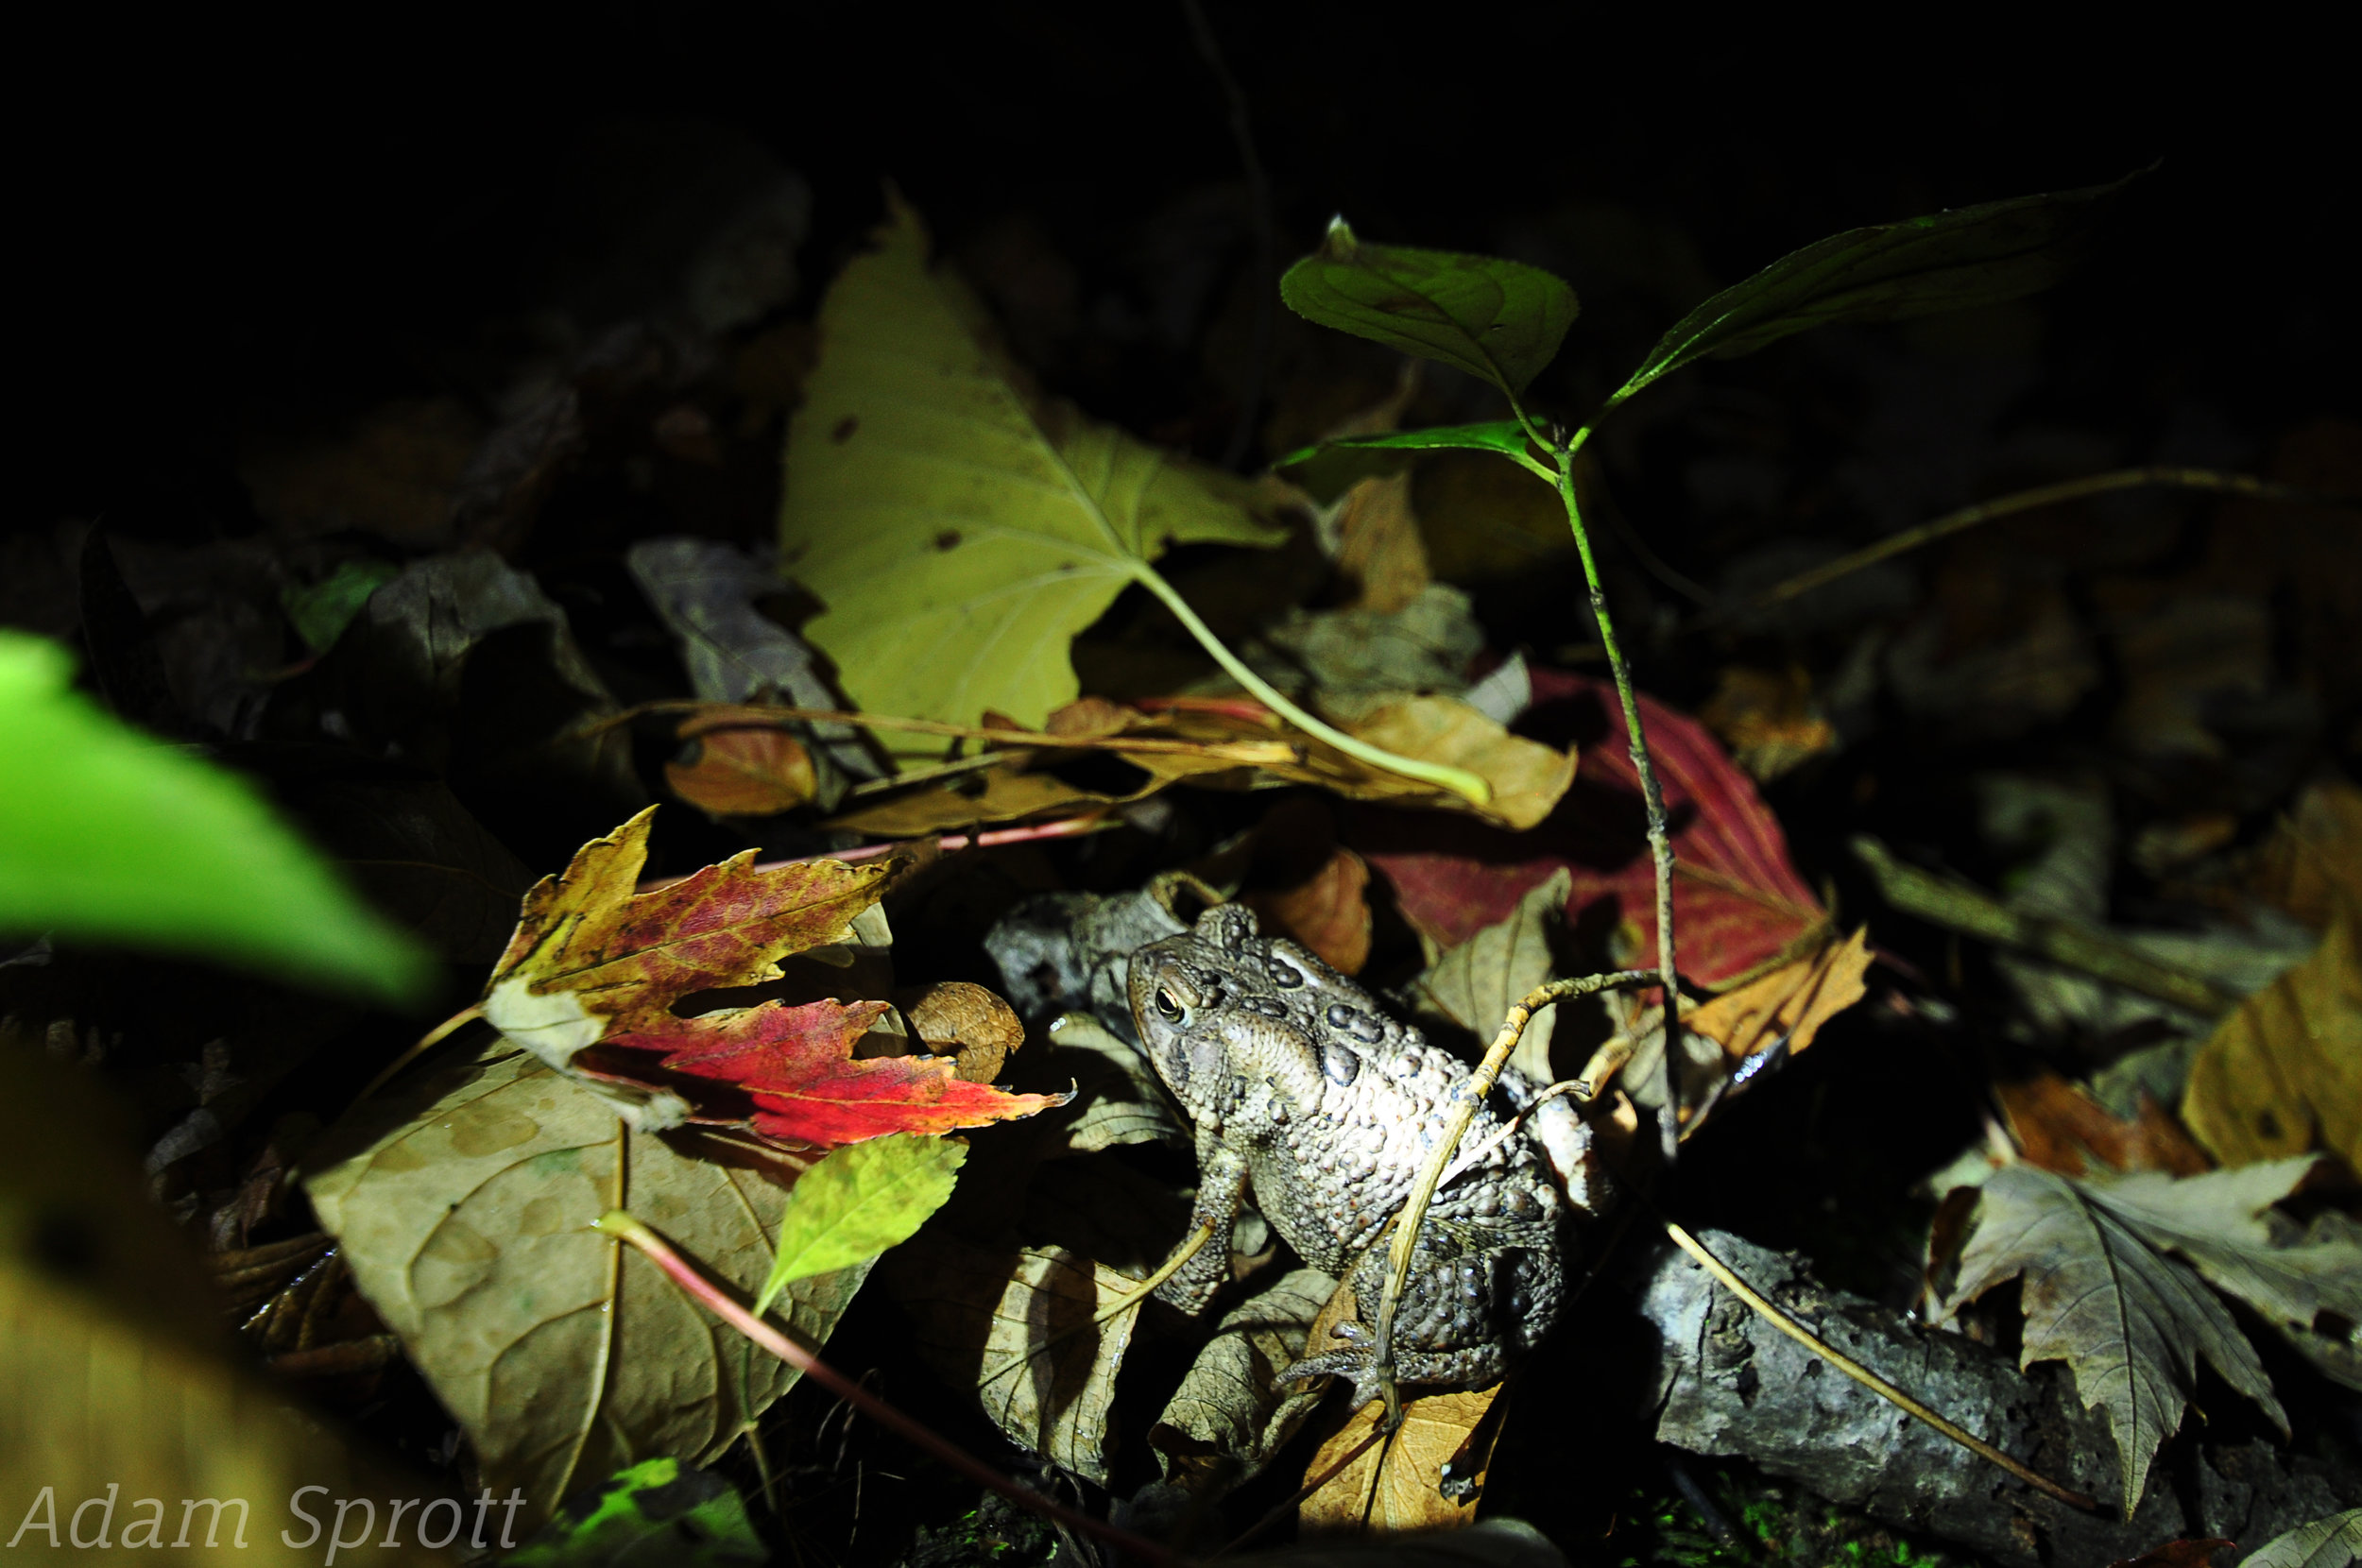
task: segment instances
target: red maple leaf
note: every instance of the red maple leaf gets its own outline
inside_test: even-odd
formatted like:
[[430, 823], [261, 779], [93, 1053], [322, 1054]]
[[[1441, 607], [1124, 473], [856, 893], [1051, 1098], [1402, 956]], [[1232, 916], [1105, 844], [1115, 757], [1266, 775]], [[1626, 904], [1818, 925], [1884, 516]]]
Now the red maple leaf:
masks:
[[[1648, 962], [1655, 952], [1654, 884], [1640, 793], [1619, 701], [1610, 681], [1539, 668], [1532, 673], [1533, 704], [1516, 730], [1556, 745], [1577, 744], [1580, 759], [1575, 783], [1541, 826], [1514, 833], [1464, 818], [1357, 806], [1342, 835], [1394, 884], [1403, 915], [1446, 948], [1509, 915], [1524, 894], [1564, 865], [1574, 877], [1566, 915], [1583, 929], [1630, 919], [1640, 930], [1635, 962]], [[1684, 976], [1709, 988], [1725, 986], [1796, 944], [1828, 918], [1792, 865], [1781, 828], [1748, 779], [1701, 724], [1643, 695], [1639, 700], [1652, 757], [1665, 794], [1676, 858], [1674, 898], [1679, 966]]]
[[[795, 1006], [775, 1002], [667, 1021], [656, 1029], [609, 1035], [599, 1047], [599, 1065], [628, 1068], [620, 1051], [661, 1051], [660, 1070], [705, 1112], [698, 1120], [746, 1125], [764, 1137], [786, 1143], [829, 1147], [899, 1132], [939, 1133], [1032, 1115], [1066, 1102], [1068, 1096], [1012, 1093], [959, 1079], [951, 1057], [924, 1055], [854, 1058], [853, 1045], [889, 1010], [885, 1002], [829, 1000]], [[740, 1097], [729, 1104], [711, 1091], [727, 1084]], [[616, 1074], [644, 1081], [648, 1074], [625, 1071]]]

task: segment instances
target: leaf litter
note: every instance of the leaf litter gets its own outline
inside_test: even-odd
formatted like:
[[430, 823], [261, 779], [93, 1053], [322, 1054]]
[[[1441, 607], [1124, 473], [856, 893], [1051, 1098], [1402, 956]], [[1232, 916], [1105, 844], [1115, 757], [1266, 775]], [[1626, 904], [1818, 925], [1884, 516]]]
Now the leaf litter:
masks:
[[[817, 1406], [763, 1415], [795, 1379], [748, 1351], [586, 1223], [625, 1202], [747, 1299], [770, 1290], [799, 1337], [887, 1365], [916, 1344], [1021, 1449], [1121, 1497], [1156, 1470], [1187, 1508], [1262, 1506], [1361, 1440], [1304, 1434], [1320, 1390], [1274, 1387], [1326, 1297], [1248, 1216], [1221, 1315], [1193, 1327], [1137, 1307], [1090, 1328], [1171, 1246], [1191, 1137], [1128, 1037], [1125, 956], [1226, 895], [1451, 1038], [1481, 1038], [1532, 984], [1647, 954], [1655, 912], [1620, 709], [1566, 588], [1564, 522], [1503, 460], [1526, 436], [1448, 372], [1315, 388], [1331, 411], [1395, 388], [1358, 428], [1282, 407], [1271, 425], [1332, 438], [1288, 484], [1223, 475], [1044, 394], [901, 207], [806, 321], [779, 318], [804, 219], [773, 202], [681, 280], [638, 289], [655, 314], [522, 381], [496, 414], [385, 402], [330, 443], [257, 443], [248, 470], [287, 560], [259, 596], [292, 674], [213, 683], [204, 722], [368, 765], [367, 787], [320, 790], [283, 751], [251, 764], [301, 810], [352, 816], [353, 876], [464, 974], [504, 1041], [462, 1035], [317, 1136], [237, 1081], [268, 1065], [243, 1038], [192, 1039], [193, 1116], [167, 1131], [163, 1190], [227, 1242], [308, 1224], [288, 1162], [382, 1324], [345, 1294], [363, 1344], [392, 1336], [458, 1424], [471, 1474], [529, 1488], [538, 1512], [645, 1462], [717, 1463], [753, 1494], [742, 1433], [804, 1443]], [[2199, 1359], [2310, 1442], [2311, 1374], [2353, 1386], [2356, 1234], [2325, 1150], [2351, 1160], [2351, 788], [2292, 696], [2255, 565], [2221, 556], [2232, 522], [2195, 524], [2220, 580], [2140, 587], [2116, 557], [2068, 557], [2057, 530], [1889, 579], [1883, 620], [1703, 638], [1647, 580], [1666, 560], [1635, 550], [1611, 586], [1673, 812], [1684, 972], [1687, 1199], [1745, 1207], [1833, 1144], [1924, 1143], [1921, 1059], [1941, 1059], [1990, 1122], [1977, 1218], [1957, 1260], [1961, 1282], [2023, 1277], [2026, 1356], [2053, 1352], [2117, 1430], [2129, 1508], [2170, 1462], [2216, 1463], [2215, 1437], [2181, 1421]], [[1626, 391], [1708, 352], [1747, 353], [1826, 317], [1892, 315], [2032, 286], [2103, 193], [1841, 235], [1721, 295], [1666, 336]], [[1952, 861], [2014, 901], [2074, 871], [2072, 911], [2248, 998], [2212, 1033], [2155, 1008], [2045, 1005], [2085, 979], [2003, 962], [1857, 896], [1829, 824], [1859, 814], [1914, 861]], [[1515, 1473], [1584, 1423], [1640, 1439], [1643, 1425], [1526, 1381], [1505, 1440], [1479, 1394], [1414, 1398], [1406, 1433], [1315, 1492], [1305, 1524], [1465, 1525], [1476, 1488], [1560, 1526]], [[1350, 758], [1238, 693], [1122, 590], [1174, 547], [1173, 577], [1260, 676], [1351, 737], [1481, 775], [1486, 804]], [[1606, 1070], [1583, 1114], [1595, 1167], [1665, 1041], [1650, 1008], [1582, 1005], [1532, 1028], [1512, 1065], [1535, 1082]], [[2031, 778], [2076, 712], [2120, 758], [2098, 787], [2125, 828], [2051, 810], [2031, 834], [1926, 782], [1994, 768], [1975, 747], [2007, 734]], [[1442, 287], [1422, 353], [1481, 322], [1459, 289], [1539, 290], [1540, 331], [1465, 367], [1563, 410], [1549, 271], [1487, 264]], [[1631, 452], [1585, 451], [1584, 508], [1604, 529], [1624, 494], [1655, 553], [1700, 571]], [[769, 467], [792, 408], [779, 573], [760, 530], [679, 481]], [[60, 1053], [121, 1073], [99, 1013], [15, 1009], [25, 977], [0, 975], [0, 1010]], [[877, 842], [1086, 818], [1104, 833], [906, 861]], [[625, 472], [644, 499], [623, 537], [559, 546], [589, 488]], [[2327, 670], [2336, 572], [2314, 570], [2292, 656]], [[770, 713], [847, 707], [1006, 734], [924, 738]], [[2145, 1325], [2112, 1340], [2045, 1294], [2095, 1282]], [[1357, 240], [1364, 272], [1437, 281], [1453, 258]], [[2274, 470], [2335, 489], [2336, 432], [2288, 443]], [[847, 1308], [881, 1252], [908, 1323]], [[1855, 364], [1802, 336], [1772, 352], [1841, 381]], [[1233, 622], [1224, 595], [1258, 576], [1283, 601]], [[660, 789], [696, 809], [605, 831]], [[316, 1320], [261, 1264], [273, 1323]], [[295, 1076], [315, 1130], [342, 1100]], [[1020, 317], [1007, 337], [1047, 356], [1058, 335]], [[1683, 449], [1697, 498], [1726, 471]], [[1320, 802], [1319, 835], [1272, 801]], [[1204, 893], [1145, 892], [1188, 866]]]

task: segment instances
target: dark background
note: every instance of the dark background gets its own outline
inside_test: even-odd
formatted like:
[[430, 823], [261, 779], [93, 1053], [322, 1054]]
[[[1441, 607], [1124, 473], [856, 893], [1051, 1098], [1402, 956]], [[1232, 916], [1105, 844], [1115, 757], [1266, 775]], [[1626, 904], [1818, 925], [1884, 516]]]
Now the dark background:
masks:
[[[547, 215], [581, 131], [621, 114], [699, 115], [754, 134], [814, 184], [816, 244], [806, 253], [806, 293], [878, 211], [881, 178], [898, 179], [949, 244], [1012, 213], [1035, 221], [1081, 272], [1085, 298], [1119, 271], [1139, 223], [1192, 188], [1240, 179], [1223, 99], [1177, 7], [1005, 3], [958, 7], [591, 5], [570, 8], [387, 8], [281, 19], [126, 24], [87, 17], [21, 62], [42, 102], [17, 194], [32, 427], [22, 433], [19, 521], [107, 508], [119, 527], [237, 528], [235, 489], [212, 486], [233, 423], [258, 398], [320, 405], [445, 378], [416, 349], [523, 299], [555, 242]], [[2105, 181], [2161, 159], [2078, 282], [2053, 299], [2055, 395], [2108, 402], [2111, 419], [2136, 422], [2194, 387], [2257, 435], [2353, 400], [2353, 137], [2328, 42], [2248, 11], [2195, 36], [2078, 36], [1986, 12], [1926, 13], [1894, 35], [1805, 22], [1784, 30], [1578, 6], [1352, 6], [1210, 1], [1206, 12], [1250, 102], [1258, 145], [1272, 176], [1283, 263], [1341, 210], [1370, 238], [1450, 247], [1512, 247], [1519, 225], [1574, 203], [1616, 203], [1687, 233], [1718, 283], [1832, 230], [1960, 203]], [[1071, 388], [1151, 425], [1174, 380], [1138, 364]], [[205, 492], [211, 519], [129, 516], [157, 489]]]

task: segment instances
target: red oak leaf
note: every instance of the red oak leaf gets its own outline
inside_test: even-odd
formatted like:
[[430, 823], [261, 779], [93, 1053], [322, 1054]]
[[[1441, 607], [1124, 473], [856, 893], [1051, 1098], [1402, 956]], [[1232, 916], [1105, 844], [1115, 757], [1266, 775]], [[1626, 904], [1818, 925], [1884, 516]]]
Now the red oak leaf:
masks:
[[[1655, 950], [1653, 872], [1647, 846], [1643, 808], [1621, 707], [1611, 682], [1564, 672], [1532, 672], [1533, 704], [1516, 731], [1554, 745], [1575, 744], [1580, 759], [1575, 782], [1549, 817], [1535, 828], [1515, 834], [1463, 817], [1353, 807], [1343, 836], [1393, 883], [1404, 917], [1445, 947], [1509, 916], [1524, 894], [1564, 865], [1574, 877], [1566, 914], [1581, 929], [1598, 929], [1629, 918], [1640, 930], [1635, 962], [1649, 962]], [[1674, 832], [1677, 961], [1684, 976], [1711, 989], [1726, 986], [1798, 943], [1828, 918], [1791, 863], [1782, 830], [1748, 779], [1700, 723], [1642, 695], [1642, 719]]]
[[[888, 1009], [884, 1002], [823, 1000], [794, 1007], [776, 1002], [659, 1022], [655, 1028], [611, 1035], [599, 1047], [599, 1065], [628, 1067], [617, 1050], [663, 1052], [659, 1065], [673, 1084], [708, 1111], [698, 1121], [738, 1121], [779, 1142], [828, 1147], [901, 1132], [933, 1134], [1036, 1114], [1065, 1102], [1069, 1096], [1016, 1094], [959, 1079], [954, 1058], [924, 1055], [853, 1058], [853, 1046]], [[713, 1116], [713, 1085], [728, 1085], [745, 1098], [736, 1116]]]

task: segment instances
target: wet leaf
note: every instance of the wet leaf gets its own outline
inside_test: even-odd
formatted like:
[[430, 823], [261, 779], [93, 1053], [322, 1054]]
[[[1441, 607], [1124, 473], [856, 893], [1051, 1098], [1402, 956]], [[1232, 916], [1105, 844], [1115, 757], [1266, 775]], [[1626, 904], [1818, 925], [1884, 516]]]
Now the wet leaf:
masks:
[[[705, 1314], [638, 1253], [588, 1228], [608, 1209], [627, 1205], [726, 1286], [752, 1295], [771, 1270], [787, 1167], [746, 1159], [701, 1133], [649, 1134], [633, 1130], [605, 1099], [524, 1052], [501, 1048], [363, 1104], [310, 1159], [306, 1186], [322, 1224], [335, 1235], [363, 1291], [466, 1432], [496, 1491], [521, 1485], [532, 1501], [520, 1519], [530, 1525], [582, 1484], [644, 1458], [674, 1455], [702, 1463], [719, 1456], [797, 1374]], [[824, 1344], [866, 1270], [859, 1266], [788, 1286], [786, 1319], [807, 1344]]]
[[[1607, 681], [1538, 668], [1532, 672], [1533, 706], [1518, 723], [1521, 732], [1581, 742], [1581, 768], [1548, 819], [1513, 837], [1458, 819], [1363, 812], [1349, 818], [1345, 837], [1393, 883], [1404, 916], [1440, 947], [1448, 949], [1510, 915], [1526, 893], [1563, 867], [1572, 876], [1568, 920], [1602, 928], [1630, 920], [1635, 954], [1655, 950], [1654, 884], [1637, 784], [1616, 693]], [[1644, 724], [1670, 817], [1676, 859], [1674, 895], [1681, 972], [1706, 987], [1727, 986], [1809, 944], [1826, 916], [1791, 864], [1781, 828], [1749, 779], [1729, 760], [1703, 726], [1643, 695]]]
[[735, 1489], [722, 1477], [665, 1457], [644, 1460], [614, 1474], [597, 1491], [570, 1497], [540, 1533], [500, 1560], [504, 1568], [598, 1568], [627, 1564], [632, 1568], [725, 1568], [731, 1564], [760, 1565], [771, 1559]]
[[2133, 1205], [2110, 1202], [2110, 1188], [2072, 1181], [2021, 1163], [1994, 1172], [1982, 1185], [1945, 1313], [2009, 1278], [2023, 1275], [2024, 1340], [2020, 1366], [2054, 1359], [2067, 1362], [2086, 1406], [2102, 1409], [2119, 1451], [2125, 1510], [2141, 1495], [2150, 1460], [2195, 1397], [2199, 1355], [2285, 1431], [2287, 1423], [2257, 1355], [2232, 1317], [2190, 1268], [2160, 1254]]
[[777, 1257], [754, 1309], [763, 1313], [789, 1283], [864, 1263], [908, 1239], [949, 1199], [967, 1149], [954, 1140], [899, 1133], [834, 1150], [797, 1179], [780, 1223]]
[[[1299, 1525], [1308, 1534], [1362, 1534], [1385, 1536], [1416, 1531], [1462, 1528], [1473, 1524], [1498, 1426], [1480, 1438], [1479, 1431], [1501, 1389], [1498, 1384], [1482, 1389], [1442, 1392], [1405, 1399], [1402, 1426], [1346, 1465], [1298, 1506]], [[1323, 1442], [1307, 1468], [1306, 1482], [1323, 1475], [1376, 1432], [1384, 1416], [1383, 1403], [1373, 1401], [1353, 1413], [1342, 1428]], [[1450, 1466], [1453, 1496], [1441, 1490], [1446, 1466]]]
[[2128, 181], [2003, 200], [1846, 231], [1791, 253], [1702, 304], [1669, 330], [1603, 409], [1611, 409], [1652, 382], [1703, 356], [1731, 357], [1752, 352], [1788, 335], [1823, 325], [1897, 321], [1930, 314], [1999, 303], [2047, 288], [2063, 276], [2103, 203]]
[[1465, 372], [1494, 384], [1514, 399], [1554, 357], [1578, 311], [1576, 296], [1562, 280], [1539, 268], [1499, 258], [1367, 244], [1340, 218], [1332, 220], [1319, 250], [1291, 265], [1280, 283], [1282, 300], [1309, 319]]
[[1293, 1270], [1224, 1315], [1215, 1336], [1202, 1349], [1148, 1434], [1165, 1475], [1206, 1501], [1259, 1474], [1320, 1401], [1325, 1388], [1276, 1384], [1275, 1375], [1304, 1356], [1309, 1328], [1337, 1289], [1335, 1279], [1309, 1269]]
[[2279, 1537], [2241, 1561], [2239, 1568], [2349, 1568], [2362, 1558], [2362, 1508], [2354, 1508], [2308, 1523]]
[[[846, 693], [864, 710], [971, 724], [992, 709], [1035, 726], [1079, 690], [1068, 645], [1174, 542], [1273, 545], [1282, 537], [1245, 510], [1245, 487], [1034, 395], [992, 345], [977, 304], [954, 280], [927, 266], [928, 239], [916, 215], [898, 202], [873, 250], [852, 261], [821, 305], [822, 353], [790, 429], [780, 532], [782, 568], [827, 605], [804, 633], [833, 660]], [[943, 741], [904, 738], [894, 742], [903, 752], [939, 756]]]
[[239, 778], [122, 726], [70, 689], [71, 660], [63, 649], [39, 639], [0, 631], [0, 929], [30, 936], [48, 930], [67, 941], [114, 942], [207, 956], [310, 984], [395, 999], [415, 996], [430, 976], [419, 944], [355, 899]]
[[2247, 999], [2207, 1038], [2192, 1065], [2180, 1114], [2195, 1138], [2217, 1160], [2229, 1167], [2325, 1148], [2362, 1170], [2362, 941], [2352, 906], [2341, 908], [2313, 955]]
[[1043, 1248], [1003, 1252], [930, 1236], [889, 1254], [883, 1268], [899, 1302], [913, 1321], [920, 1353], [954, 1386], [975, 1388], [986, 1412], [1010, 1439], [1078, 1475], [1104, 1485], [1108, 1477], [1108, 1417], [1116, 1373], [1133, 1334], [1137, 1310], [1092, 1326], [1090, 1318], [1133, 1291], [1138, 1282], [1075, 1254]]

